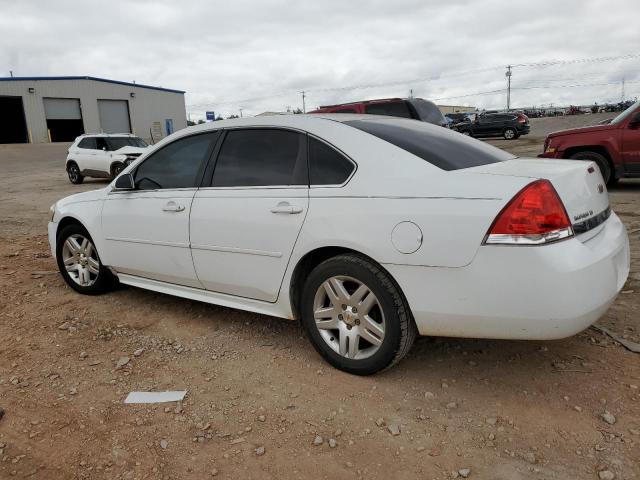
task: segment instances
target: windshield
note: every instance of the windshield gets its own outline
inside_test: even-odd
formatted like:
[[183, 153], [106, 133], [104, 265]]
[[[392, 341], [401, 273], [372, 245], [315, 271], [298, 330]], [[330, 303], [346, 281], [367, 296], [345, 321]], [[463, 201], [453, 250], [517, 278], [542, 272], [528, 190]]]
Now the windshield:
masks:
[[109, 145], [110, 149], [114, 151], [126, 146], [134, 147], [145, 148], [149, 146], [145, 141], [138, 137], [107, 137], [107, 141]]
[[447, 171], [473, 167], [513, 159], [517, 157], [481, 141], [470, 138], [456, 132], [415, 120], [395, 119], [346, 120], [345, 124], [368, 133], [388, 142], [417, 156], [439, 168]]
[[619, 123], [625, 119], [629, 115], [639, 107], [640, 107], [640, 101], [638, 101], [619, 114], [619, 115], [612, 119], [610, 123], [615, 124]]

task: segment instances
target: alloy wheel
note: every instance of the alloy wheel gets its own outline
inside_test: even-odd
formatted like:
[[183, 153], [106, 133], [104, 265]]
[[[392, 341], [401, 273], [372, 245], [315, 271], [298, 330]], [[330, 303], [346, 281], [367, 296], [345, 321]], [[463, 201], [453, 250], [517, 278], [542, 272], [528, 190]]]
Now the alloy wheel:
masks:
[[95, 248], [92, 242], [86, 237], [80, 234], [75, 234], [68, 237], [63, 244], [62, 253], [62, 258], [65, 269], [71, 279], [77, 284], [81, 286], [86, 287], [93, 285], [96, 281], [99, 275], [100, 269], [100, 262]]
[[367, 285], [357, 279], [346, 276], [334, 276], [323, 282], [317, 290], [313, 305], [315, 324], [322, 338], [330, 348], [343, 357], [360, 360], [375, 354], [382, 344], [385, 336], [385, 318], [379, 301], [376, 296]]
[[515, 133], [513, 129], [506, 129], [504, 133], [504, 137], [509, 140], [514, 138], [515, 137]]
[[80, 173], [79, 169], [76, 165], [72, 165], [67, 169], [68, 175], [68, 176], [71, 182], [74, 183], [79, 179]]

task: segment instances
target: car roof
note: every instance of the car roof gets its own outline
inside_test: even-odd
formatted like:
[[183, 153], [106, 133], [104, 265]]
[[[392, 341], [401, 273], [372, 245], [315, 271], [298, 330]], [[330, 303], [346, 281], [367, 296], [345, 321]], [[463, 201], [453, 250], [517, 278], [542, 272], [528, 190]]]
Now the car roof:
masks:
[[375, 104], [393, 102], [402, 101], [406, 99], [400, 98], [387, 98], [385, 99], [380, 99], [366, 100], [356, 101], [338, 104], [324, 105], [318, 107], [321, 109], [355, 105], [368, 104]]
[[303, 130], [308, 126], [315, 123], [330, 122], [344, 123], [356, 120], [363, 120], [377, 122], [392, 123], [417, 122], [437, 129], [442, 128], [419, 120], [391, 116], [351, 113], [311, 113], [307, 114], [290, 114], [271, 116], [264, 116], [237, 118], [209, 122], [189, 127], [183, 130], [191, 132], [212, 130], [224, 128], [251, 127], [269, 127], [267, 126], [297, 128]]

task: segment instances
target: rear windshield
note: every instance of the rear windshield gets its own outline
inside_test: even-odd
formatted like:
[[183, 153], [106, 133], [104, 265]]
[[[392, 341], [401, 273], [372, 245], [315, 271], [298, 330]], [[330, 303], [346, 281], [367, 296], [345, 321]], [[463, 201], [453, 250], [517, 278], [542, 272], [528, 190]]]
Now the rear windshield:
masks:
[[467, 137], [457, 132], [415, 120], [393, 119], [368, 119], [366, 120], [351, 120], [344, 123], [388, 142], [417, 156], [439, 168], [448, 171], [467, 168], [509, 160], [517, 157], [481, 141]]

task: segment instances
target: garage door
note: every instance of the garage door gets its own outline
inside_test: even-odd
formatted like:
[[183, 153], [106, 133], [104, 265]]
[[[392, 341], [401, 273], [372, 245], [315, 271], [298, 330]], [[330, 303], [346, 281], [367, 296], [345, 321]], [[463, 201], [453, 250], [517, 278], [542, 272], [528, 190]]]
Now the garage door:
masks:
[[46, 120], [50, 138], [52, 142], [65, 142], [72, 141], [78, 136], [84, 133], [84, 129], [79, 99], [67, 98], [43, 98]]
[[100, 122], [102, 131], [106, 133], [131, 133], [128, 104], [127, 100], [98, 100], [98, 106]]

